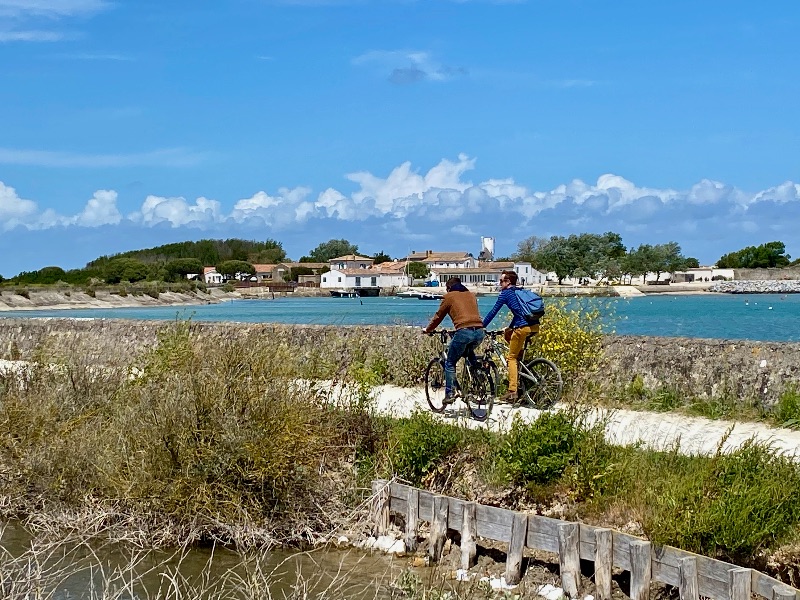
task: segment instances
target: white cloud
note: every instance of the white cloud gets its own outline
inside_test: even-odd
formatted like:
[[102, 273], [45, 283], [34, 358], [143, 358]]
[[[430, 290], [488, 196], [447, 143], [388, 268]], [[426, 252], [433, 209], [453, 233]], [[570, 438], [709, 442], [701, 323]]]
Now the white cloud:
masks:
[[110, 5], [106, 0], [0, 0], [0, 16], [13, 18], [40, 17], [54, 18], [92, 14], [102, 10]]
[[36, 215], [38, 209], [37, 204], [33, 201], [20, 198], [14, 188], [6, 186], [3, 182], [0, 182], [0, 228], [7, 230], [19, 225], [29, 224], [29, 220]]
[[128, 219], [146, 226], [152, 226], [165, 223], [173, 227], [189, 226], [198, 227], [213, 225], [221, 220], [220, 202], [200, 197], [192, 205], [181, 197], [172, 197], [168, 198], [150, 195], [145, 200], [140, 210], [129, 215]]
[[81, 226], [90, 227], [95, 227], [108, 224], [113, 225], [119, 224], [123, 218], [117, 207], [117, 192], [110, 190], [97, 190], [92, 198], [88, 201], [83, 211], [74, 217], [73, 223]]
[[275, 193], [259, 191], [226, 207], [222, 202], [201, 197], [193, 201], [180, 197], [147, 196], [139, 208], [124, 218], [117, 206], [117, 193], [112, 190], [98, 190], [78, 214], [62, 216], [51, 208], [41, 210], [34, 201], [21, 198], [14, 189], [0, 183], [0, 231], [16, 228], [40, 229], [59, 226], [189, 227], [209, 231], [260, 230], [264, 236], [321, 235], [362, 237], [405, 253], [413, 242], [449, 246], [449, 239], [501, 234], [516, 241], [534, 234], [544, 236], [586, 232], [617, 231], [627, 244], [676, 240], [684, 246], [718, 244], [721, 239], [729, 240], [723, 250], [746, 239], [758, 244], [775, 239], [791, 239], [800, 227], [800, 185], [789, 181], [753, 194], [723, 183], [705, 179], [685, 190], [642, 186], [615, 174], [603, 174], [593, 184], [576, 179], [547, 190], [535, 190], [509, 178], [471, 182], [468, 171], [475, 169], [476, 159], [461, 154], [456, 160], [443, 160], [424, 172], [406, 161], [382, 176], [365, 171], [345, 175], [356, 186], [350, 193], [330, 187], [315, 195], [309, 187], [281, 188]]
[[0, 43], [17, 42], [52, 42], [59, 41], [65, 38], [65, 35], [59, 32], [42, 30], [13, 30], [9, 31], [0, 31]]
[[444, 65], [435, 60], [428, 52], [417, 50], [372, 50], [352, 59], [352, 65], [370, 67], [388, 76], [389, 81], [396, 84], [410, 84], [425, 81], [431, 81], [442, 82], [466, 75], [467, 71], [462, 67], [456, 67]]

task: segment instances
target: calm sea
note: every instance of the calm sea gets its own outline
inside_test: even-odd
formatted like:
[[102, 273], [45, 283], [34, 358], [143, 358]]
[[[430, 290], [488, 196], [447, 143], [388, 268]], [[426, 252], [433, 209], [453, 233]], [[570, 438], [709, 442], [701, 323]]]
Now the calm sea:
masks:
[[[624, 335], [680, 336], [684, 337], [786, 341], [800, 341], [800, 295], [654, 295], [627, 299], [619, 298], [583, 299], [579, 302], [596, 302], [606, 316], [610, 329]], [[180, 307], [23, 311], [0, 313], [0, 318], [17, 317], [106, 318], [159, 320], [189, 319], [203, 321], [262, 322], [312, 324], [362, 325], [366, 324], [423, 326], [438, 308], [438, 302], [390, 297], [368, 298], [288, 298], [269, 300], [237, 300], [220, 304]], [[479, 308], [483, 315], [493, 306], [496, 296], [479, 297]], [[504, 308], [491, 326], [502, 323]]]

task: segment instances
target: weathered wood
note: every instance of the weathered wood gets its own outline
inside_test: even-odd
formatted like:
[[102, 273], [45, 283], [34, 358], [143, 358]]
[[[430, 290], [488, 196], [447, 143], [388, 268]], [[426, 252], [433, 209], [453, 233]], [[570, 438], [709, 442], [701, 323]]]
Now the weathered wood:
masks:
[[747, 568], [735, 568], [729, 570], [729, 589], [730, 591], [729, 600], [749, 600], [751, 587], [751, 570]]
[[460, 549], [461, 553], [461, 568], [467, 570], [471, 568], [476, 564], [477, 554], [476, 534], [477, 530], [477, 516], [476, 518], [477, 507], [476, 503], [470, 502], [463, 505]]
[[508, 584], [515, 585], [520, 582], [522, 575], [522, 560], [527, 536], [528, 516], [522, 513], [516, 513], [512, 523], [511, 533], [506, 560], [505, 580]]
[[577, 598], [580, 590], [580, 556], [579, 552], [580, 534], [580, 525], [577, 523], [563, 523], [558, 527], [559, 562], [561, 581], [561, 586], [568, 597], [573, 598]]
[[797, 600], [797, 594], [796, 590], [785, 585], [786, 584], [778, 583], [780, 584], [773, 587], [773, 593], [772, 600]]
[[[600, 600], [610, 600], [612, 593], [613, 548], [613, 537], [611, 529], [595, 528], [594, 531], [595, 544], [594, 565], [594, 576], [597, 595]], [[584, 527], [581, 525], [581, 535]]]
[[[696, 600], [687, 579], [685, 560], [692, 559], [695, 565], [696, 595], [713, 600], [731, 600], [732, 596], [732, 577], [739, 577], [738, 584], [743, 589], [747, 575], [742, 574], [733, 576], [730, 572], [734, 565], [667, 546], [650, 546], [649, 569], [642, 555], [640, 565], [634, 569], [633, 556], [643, 551], [643, 544], [650, 545], [637, 537], [613, 531], [611, 535], [612, 567], [632, 571], [632, 599], [638, 600], [635, 595], [643, 593], [642, 581], [637, 581], [637, 573], [641, 572], [645, 579], [649, 570], [649, 579], [679, 587], [688, 600]], [[407, 516], [409, 522], [409, 501], [411, 486], [379, 480], [372, 483], [375, 531], [385, 532], [389, 522], [387, 509]], [[515, 515], [513, 511], [476, 504], [472, 538], [483, 537], [496, 541], [510, 543], [513, 533]], [[565, 522], [541, 516], [528, 516], [525, 546], [556, 553], [560, 550], [559, 528]], [[750, 591], [769, 600], [800, 600], [795, 589], [763, 573], [750, 571]], [[595, 561], [595, 578], [600, 568], [597, 562], [598, 543], [607, 545], [605, 529], [582, 525], [579, 529], [578, 553], [580, 558]], [[464, 511], [469, 502], [449, 497], [443, 510], [446, 514], [441, 543], [443, 549], [447, 527], [464, 532]], [[431, 522], [434, 530], [434, 494], [418, 489], [417, 519]], [[388, 500], [381, 497], [379, 491], [386, 486], [392, 488]], [[602, 593], [598, 585], [598, 596], [603, 600]]]
[[389, 508], [390, 488], [386, 480], [374, 480], [372, 484], [373, 503], [374, 533], [379, 536], [387, 533], [389, 528]]
[[680, 600], [698, 600], [699, 594], [697, 566], [697, 560], [693, 557], [681, 558], [680, 573], [680, 579], [679, 590]]
[[405, 544], [407, 552], [415, 552], [417, 545], [417, 538], [419, 515], [419, 493], [417, 489], [409, 487], [407, 491], [408, 494], [406, 503], [405, 536]]
[[529, 516], [528, 529], [526, 544], [528, 547], [551, 552], [558, 552], [558, 527], [564, 522], [557, 519], [536, 515]]
[[631, 600], [647, 600], [649, 597], [649, 588], [652, 574], [651, 555], [651, 543], [640, 540], [630, 542], [631, 586], [630, 594]]
[[437, 561], [441, 558], [447, 534], [448, 508], [449, 506], [448, 497], [437, 495], [433, 499], [433, 519], [431, 525], [428, 553], [431, 560]]

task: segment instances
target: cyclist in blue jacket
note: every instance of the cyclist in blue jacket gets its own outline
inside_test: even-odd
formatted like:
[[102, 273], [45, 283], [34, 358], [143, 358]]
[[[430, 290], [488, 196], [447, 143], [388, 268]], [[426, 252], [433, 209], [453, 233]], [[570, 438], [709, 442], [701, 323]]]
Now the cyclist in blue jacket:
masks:
[[518, 402], [518, 362], [526, 340], [530, 335], [534, 335], [539, 332], [539, 324], [531, 325], [526, 321], [522, 307], [515, 292], [517, 287], [518, 275], [513, 271], [503, 271], [499, 280], [501, 291], [495, 304], [483, 319], [483, 326], [487, 327], [502, 307], [506, 305], [512, 314], [511, 324], [505, 329], [504, 336], [509, 345], [507, 357], [508, 367], [508, 392], [502, 397], [498, 399], [501, 401], [513, 403]]

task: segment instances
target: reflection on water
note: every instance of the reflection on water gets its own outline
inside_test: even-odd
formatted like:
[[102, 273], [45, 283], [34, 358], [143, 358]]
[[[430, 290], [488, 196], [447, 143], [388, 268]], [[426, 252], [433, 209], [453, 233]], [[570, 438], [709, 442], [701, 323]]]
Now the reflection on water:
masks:
[[211, 599], [278, 598], [346, 598], [361, 599], [390, 597], [389, 585], [404, 569], [405, 561], [380, 554], [368, 555], [352, 550], [344, 551], [329, 549], [292, 553], [281, 551], [255, 552], [247, 555], [220, 548], [204, 548], [170, 552], [137, 550], [117, 544], [85, 544], [74, 541], [51, 543], [33, 540], [21, 527], [11, 524], [5, 526], [0, 537], [0, 588], [3, 598], [50, 598], [61, 600], [78, 598], [131, 600], [135, 598]]

